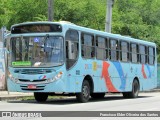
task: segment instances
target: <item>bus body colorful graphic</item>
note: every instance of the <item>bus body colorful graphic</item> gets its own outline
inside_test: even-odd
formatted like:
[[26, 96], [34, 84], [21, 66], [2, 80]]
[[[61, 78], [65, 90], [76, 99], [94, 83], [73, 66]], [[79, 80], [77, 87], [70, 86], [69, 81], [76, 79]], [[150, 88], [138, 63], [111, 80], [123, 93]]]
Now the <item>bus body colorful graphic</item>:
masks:
[[76, 95], [78, 101], [83, 102], [87, 102], [91, 96], [93, 98], [103, 98], [106, 92], [118, 92], [123, 93], [123, 96], [129, 98], [137, 98], [139, 91], [149, 90], [157, 87], [157, 70], [156, 47], [155, 43], [140, 40], [115, 34], [108, 33], [83, 27], [71, 23], [57, 22], [27, 22], [11, 26], [11, 33], [7, 41], [8, 55], [8, 77], [7, 82], [9, 91], [28, 92], [34, 92], [35, 99], [39, 102], [43, 102], [47, 100], [48, 95], [53, 95], [57, 93]]

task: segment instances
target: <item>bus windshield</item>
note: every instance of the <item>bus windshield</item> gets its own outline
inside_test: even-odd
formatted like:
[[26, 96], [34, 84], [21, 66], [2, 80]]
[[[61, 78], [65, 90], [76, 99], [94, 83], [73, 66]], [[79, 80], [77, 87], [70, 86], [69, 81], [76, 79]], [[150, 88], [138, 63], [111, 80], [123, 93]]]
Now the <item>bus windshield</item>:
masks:
[[45, 36], [41, 37], [37, 36], [38, 37], [12, 37], [11, 40], [11, 45], [10, 49], [11, 53], [11, 66], [16, 67], [50, 67], [62, 65], [64, 61], [63, 38], [64, 37], [56, 36]]

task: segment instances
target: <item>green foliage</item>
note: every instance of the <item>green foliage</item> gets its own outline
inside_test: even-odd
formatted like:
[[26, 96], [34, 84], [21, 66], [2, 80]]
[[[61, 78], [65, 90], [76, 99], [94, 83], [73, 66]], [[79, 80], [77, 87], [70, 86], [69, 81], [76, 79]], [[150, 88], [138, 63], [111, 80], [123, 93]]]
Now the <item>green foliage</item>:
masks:
[[103, 1], [105, 0], [100, 1], [100, 0], [81, 0], [82, 1], [76, 0], [58, 0], [60, 1], [55, 1], [55, 20], [63, 20], [70, 21], [74, 23], [79, 25], [88, 27], [96, 29], [104, 30], [105, 12], [105, 4], [103, 4]]
[[1, 0], [0, 3], [0, 28], [3, 26], [7, 26], [8, 23], [11, 15], [12, 13], [13, 12], [6, 8], [8, 8], [9, 7], [8, 0]]
[[12, 14], [8, 24], [8, 28], [9, 27], [13, 24], [18, 23], [29, 21], [43, 20], [47, 20], [45, 19], [47, 18], [43, 17], [47, 15], [47, 0], [9, 0], [11, 1], [10, 4], [10, 10], [13, 11], [13, 14]]
[[[160, 40], [159, 42], [160, 34], [160, 6], [160, 0], [115, 0], [112, 14], [112, 33], [130, 36], [136, 38], [155, 42], [157, 45], [158, 51], [160, 51]], [[104, 31], [105, 26], [106, 8], [106, 0], [54, 0], [54, 21], [58, 21], [62, 20], [69, 21], [78, 25], [79, 25], [95, 29]], [[0, 27], [5, 26], [9, 29], [11, 25], [18, 23], [29, 21], [47, 21], [48, 4], [48, 0], [1, 0], [0, 5]], [[158, 59], [160, 63], [160, 56]]]
[[[115, 5], [113, 9], [113, 13], [112, 32], [115, 33], [116, 33], [124, 35], [128, 35], [132, 37], [145, 40], [155, 42], [157, 45], [157, 49], [159, 53], [160, 50], [160, 41], [159, 43], [160, 34], [159, 36], [160, 30], [160, 20], [159, 22], [160, 16], [160, 10], [159, 5], [160, 7], [160, 1], [156, 0], [116, 0], [115, 3]], [[160, 63], [160, 55], [158, 55], [158, 59]]]

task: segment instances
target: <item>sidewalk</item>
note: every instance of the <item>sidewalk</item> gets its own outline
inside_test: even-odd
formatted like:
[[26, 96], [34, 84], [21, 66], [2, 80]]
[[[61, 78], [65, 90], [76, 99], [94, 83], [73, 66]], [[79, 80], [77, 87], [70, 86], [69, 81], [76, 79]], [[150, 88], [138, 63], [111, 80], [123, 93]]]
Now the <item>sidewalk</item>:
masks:
[[7, 100], [5, 101], [10, 100], [15, 100], [20, 98], [33, 96], [33, 93], [29, 93], [15, 92], [1, 91], [0, 92], [0, 101], [2, 101]]
[[[15, 100], [25, 97], [29, 97], [33, 96], [33, 93], [29, 93], [15, 92], [1, 91], [0, 92], [0, 101], [6, 101], [11, 100]], [[146, 92], [160, 92], [160, 88], [158, 88], [148, 91], [143, 91]]]

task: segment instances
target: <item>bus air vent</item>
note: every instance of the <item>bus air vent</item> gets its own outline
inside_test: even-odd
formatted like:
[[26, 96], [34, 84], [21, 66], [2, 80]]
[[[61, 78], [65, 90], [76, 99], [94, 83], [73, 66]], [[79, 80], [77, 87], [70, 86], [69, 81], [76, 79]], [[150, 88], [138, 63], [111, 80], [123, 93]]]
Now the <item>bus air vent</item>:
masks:
[[25, 74], [33, 74], [31, 75], [36, 74], [42, 74], [51, 73], [52, 71], [53, 70], [43, 69], [24, 69], [22, 70], [17, 70], [13, 71], [16, 73]]

